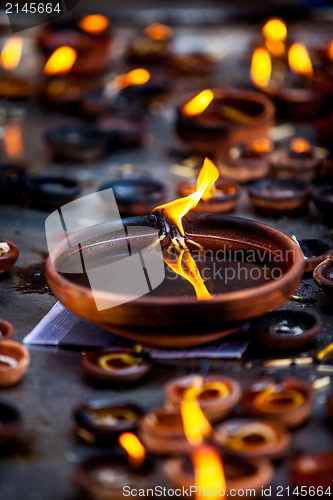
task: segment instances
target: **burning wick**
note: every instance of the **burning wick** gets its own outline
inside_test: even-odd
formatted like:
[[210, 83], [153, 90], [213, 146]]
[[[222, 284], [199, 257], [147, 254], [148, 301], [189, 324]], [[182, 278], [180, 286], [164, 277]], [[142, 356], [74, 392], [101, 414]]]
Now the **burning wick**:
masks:
[[207, 108], [214, 98], [214, 93], [208, 89], [203, 91], [196, 96], [191, 100], [183, 106], [183, 111], [185, 115], [190, 116], [194, 116], [203, 112]]
[[272, 66], [270, 54], [266, 49], [262, 48], [257, 48], [254, 52], [252, 58], [250, 74], [253, 82], [257, 87], [264, 88], [269, 84], [270, 79], [272, 70]]
[[14, 71], [20, 62], [22, 53], [22, 39], [18, 37], [13, 37], [7, 41], [2, 50], [0, 58], [1, 66], [7, 71]]
[[308, 52], [306, 48], [303, 44], [299, 43], [294, 43], [290, 48], [288, 52], [288, 61], [290, 67], [293, 72], [301, 74], [305, 76], [312, 77], [313, 75], [313, 69], [311, 61]]
[[117, 97], [122, 90], [128, 87], [133, 86], [138, 86], [143, 85], [149, 81], [151, 76], [147, 70], [143, 68], [137, 68], [127, 73], [119, 75], [105, 85], [103, 94], [106, 99], [113, 100]]
[[62, 46], [55, 50], [46, 63], [44, 69], [45, 74], [49, 75], [64, 74], [69, 72], [73, 66], [77, 58], [77, 54], [75, 50], [68, 46]]
[[101, 15], [90, 15], [83, 17], [79, 22], [79, 26], [82, 30], [94, 35], [99, 34], [105, 31], [109, 26], [109, 21], [105, 16]]
[[145, 450], [143, 446], [137, 437], [137, 436], [131, 433], [127, 432], [120, 435], [119, 439], [119, 443], [125, 450], [128, 454], [129, 462], [131, 466], [136, 469], [141, 468], [145, 460], [146, 455]]

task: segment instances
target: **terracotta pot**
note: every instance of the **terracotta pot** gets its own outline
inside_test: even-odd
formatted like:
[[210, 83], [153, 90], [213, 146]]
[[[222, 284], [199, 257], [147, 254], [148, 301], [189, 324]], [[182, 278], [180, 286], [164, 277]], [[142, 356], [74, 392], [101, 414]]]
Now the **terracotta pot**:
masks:
[[15, 438], [20, 431], [22, 427], [22, 419], [21, 415], [19, 411], [16, 407], [11, 404], [4, 401], [0, 401], [0, 447], [6, 444]]
[[294, 88], [282, 88], [276, 91], [268, 91], [269, 94], [276, 106], [279, 115], [300, 120], [312, 120], [318, 117], [318, 116], [323, 109], [325, 99], [322, 93], [319, 90], [296, 87]]
[[325, 260], [333, 254], [333, 251], [330, 245], [323, 241], [318, 239], [305, 239], [299, 241], [300, 246], [302, 250], [305, 260], [305, 273], [312, 272], [318, 264]]
[[9, 76], [4, 75], [0, 77], [0, 98], [5, 99], [12, 101], [24, 101], [31, 98], [35, 91], [35, 87], [33, 83], [26, 79], [21, 77], [13, 76], [7, 75]]
[[322, 262], [314, 269], [313, 274], [313, 278], [319, 287], [320, 286], [327, 294], [333, 295], [333, 258], [329, 258]]
[[14, 329], [11, 323], [3, 319], [0, 319], [0, 340], [7, 339], [11, 339], [14, 335]]
[[168, 383], [165, 388], [165, 393], [167, 401], [176, 407], [179, 407], [188, 390], [193, 389], [195, 398], [209, 421], [214, 422], [221, 420], [228, 415], [239, 401], [241, 397], [241, 388], [238, 382], [226, 376], [208, 376], [203, 379], [200, 375], [190, 374], [173, 380]]
[[298, 179], [311, 182], [320, 175], [322, 164], [322, 159], [316, 156], [314, 152], [313, 152], [307, 156], [302, 157], [302, 155], [297, 156], [290, 153], [290, 149], [280, 149], [271, 153], [269, 160], [271, 171], [273, 176], [282, 179]]
[[0, 257], [0, 273], [7, 271], [14, 265], [17, 260], [19, 255], [19, 251], [17, 247], [11, 241], [4, 239], [0, 238], [0, 242], [4, 242], [8, 244], [10, 248], [9, 252]]
[[325, 452], [317, 453], [299, 456], [294, 458], [291, 462], [291, 476], [293, 485], [296, 485], [310, 487], [321, 487], [325, 490], [332, 487], [333, 461], [333, 455], [332, 451], [327, 451]]
[[0, 387], [8, 387], [17, 384], [25, 374], [28, 368], [30, 361], [30, 355], [28, 350], [21, 344], [15, 341], [7, 339], [2, 339], [0, 342]]

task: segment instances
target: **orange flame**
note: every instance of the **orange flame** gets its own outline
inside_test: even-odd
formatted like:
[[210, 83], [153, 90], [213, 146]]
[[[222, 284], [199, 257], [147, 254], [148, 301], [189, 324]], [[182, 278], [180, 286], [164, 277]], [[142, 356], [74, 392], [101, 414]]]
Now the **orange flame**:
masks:
[[285, 24], [282, 20], [275, 18], [270, 20], [263, 26], [262, 31], [262, 32], [265, 38], [274, 41], [280, 41], [280, 42], [285, 40], [287, 36], [287, 28]]
[[182, 223], [182, 219], [190, 210], [196, 206], [202, 197], [209, 197], [211, 186], [215, 183], [219, 176], [219, 171], [212, 161], [207, 158], [205, 158], [203, 165], [201, 169], [197, 180], [196, 189], [192, 194], [169, 203], [159, 206], [154, 210], [161, 210], [170, 219], [176, 224], [181, 234], [185, 236], [184, 229]]
[[313, 76], [313, 69], [311, 61], [308, 52], [306, 48], [303, 44], [299, 43], [294, 43], [290, 48], [288, 54], [288, 60], [290, 68], [295, 72], [308, 76]]
[[191, 100], [183, 106], [183, 112], [188, 116], [193, 116], [201, 113], [207, 108], [214, 98], [214, 93], [208, 89], [201, 92]]
[[68, 73], [73, 66], [76, 60], [77, 56], [77, 52], [72, 48], [68, 46], [62, 46], [55, 50], [46, 63], [44, 68], [44, 72], [49, 75], [63, 74]]
[[8, 123], [5, 127], [3, 140], [4, 144], [5, 150], [8, 156], [13, 157], [19, 156], [23, 151], [22, 131], [20, 126], [15, 123]]
[[274, 149], [274, 145], [272, 141], [266, 138], [259, 138], [261, 139], [257, 139], [252, 142], [252, 148], [256, 153], [264, 155], [265, 154], [270, 152]]
[[329, 44], [327, 54], [328, 52], [328, 56], [330, 60], [333, 60], [333, 39]]
[[265, 49], [261, 48], [257, 48], [253, 53], [250, 72], [251, 78], [254, 84], [262, 89], [268, 85], [270, 79], [272, 68], [271, 58], [269, 52]]
[[136, 468], [141, 467], [144, 462], [146, 453], [144, 448], [137, 436], [129, 432], [120, 435], [119, 440], [120, 445], [125, 449], [129, 456], [129, 461], [132, 466]]
[[183, 424], [185, 435], [189, 443], [193, 446], [197, 446], [203, 444], [204, 438], [210, 435], [212, 431], [212, 428], [201, 409], [196, 399], [190, 395], [185, 395], [181, 403], [180, 408]]
[[7, 41], [2, 50], [0, 58], [1, 62], [1, 66], [6, 70], [11, 71], [17, 67], [20, 62], [22, 53], [22, 39], [18, 37], [13, 37]]
[[311, 147], [310, 143], [305, 139], [303, 138], [296, 138], [292, 140], [290, 144], [290, 148], [296, 153], [306, 153], [310, 151]]
[[175, 263], [169, 258], [165, 257], [164, 260], [169, 267], [177, 274], [181, 276], [187, 280], [194, 287], [197, 298], [201, 300], [204, 299], [208, 299], [212, 296], [208, 291], [201, 276], [197, 266], [189, 251], [180, 250]]
[[82, 30], [87, 32], [91, 34], [97, 34], [101, 33], [107, 29], [110, 23], [109, 22], [108, 18], [102, 15], [96, 15], [89, 15], [82, 18], [79, 22], [79, 26]]
[[155, 23], [150, 25], [145, 28], [143, 33], [148, 37], [155, 40], [159, 40], [166, 41], [172, 38], [173, 34], [173, 30], [168, 26], [163, 24]]
[[136, 85], [142, 85], [148, 82], [150, 78], [150, 74], [147, 70], [142, 68], [138, 68], [131, 71], [125, 74], [122, 74], [118, 76], [113, 80], [113, 84], [119, 88], [125, 88], [129, 86]]
[[[218, 499], [227, 497], [225, 476], [222, 463], [221, 458], [218, 452], [208, 447], [204, 447], [194, 450], [192, 457], [192, 459], [195, 471], [196, 498], [199, 499], [206, 495], [206, 492], [213, 492], [213, 495], [209, 495], [209, 498]], [[203, 491], [205, 495], [201, 495]]]

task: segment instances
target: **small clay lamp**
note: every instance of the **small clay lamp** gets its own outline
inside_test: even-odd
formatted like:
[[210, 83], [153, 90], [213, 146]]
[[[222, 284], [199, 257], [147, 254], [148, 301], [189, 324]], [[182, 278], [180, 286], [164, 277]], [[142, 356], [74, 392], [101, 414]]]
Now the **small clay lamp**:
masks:
[[333, 420], [333, 392], [331, 392], [328, 397], [326, 405], [327, 411], [329, 418]]
[[55, 209], [72, 201], [80, 194], [80, 184], [74, 179], [59, 176], [55, 174], [37, 174], [27, 178], [25, 185], [25, 195], [30, 205], [37, 208], [44, 209]]
[[319, 286], [327, 293], [330, 295], [333, 295], [333, 258], [329, 258], [319, 264], [314, 270], [313, 274], [313, 278], [317, 284]]
[[262, 342], [272, 348], [278, 350], [289, 350], [298, 349], [311, 342], [317, 337], [322, 327], [321, 323], [317, 317], [307, 312], [301, 311], [283, 310], [279, 310], [268, 313], [257, 320], [251, 325], [257, 338]]
[[239, 401], [241, 397], [241, 388], [238, 382], [228, 377], [222, 376], [211, 376], [203, 377], [199, 375], [191, 374], [173, 380], [166, 385], [165, 392], [167, 401], [173, 406], [179, 407], [184, 398], [193, 397], [199, 404], [202, 410], [210, 422], [215, 422], [221, 420], [229, 414]]
[[[119, 210], [120, 214], [124, 216], [139, 216], [151, 212], [154, 207], [164, 202], [166, 197], [166, 189], [164, 185], [158, 181], [150, 178], [146, 178], [124, 178], [104, 183], [99, 189], [102, 193], [103, 197], [103, 191], [112, 188]], [[108, 193], [106, 191], [105, 200]]]
[[11, 241], [2, 239], [0, 237], [0, 273], [7, 271], [14, 265], [17, 260], [19, 255], [19, 251], [17, 247]]
[[25, 374], [28, 368], [30, 361], [30, 355], [28, 350], [21, 344], [9, 339], [1, 339], [0, 344], [0, 387], [8, 387], [17, 384]]
[[286, 179], [295, 178], [307, 181], [313, 181], [320, 173], [322, 165], [322, 159], [318, 157], [315, 151], [311, 146], [309, 142], [302, 138], [296, 138], [292, 140], [288, 149], [280, 149], [273, 152], [270, 156], [269, 161], [272, 173], [274, 177]]
[[291, 442], [291, 437], [285, 426], [281, 423], [277, 421], [249, 419], [232, 419], [217, 426], [214, 430], [213, 442], [217, 445], [222, 448], [223, 452], [246, 458], [262, 458], [279, 459], [284, 455], [290, 446]]
[[22, 427], [22, 419], [21, 415], [19, 411], [16, 407], [11, 404], [4, 401], [0, 401], [0, 447], [1, 447], [16, 438]]
[[138, 35], [131, 41], [126, 50], [126, 59], [131, 62], [141, 64], [161, 62], [168, 56], [174, 34], [172, 29], [168, 26], [163, 24], [155, 23], [148, 26]]
[[299, 212], [304, 211], [311, 197], [312, 191], [312, 186], [308, 182], [298, 179], [276, 179], [264, 179], [256, 181], [249, 189], [249, 195], [250, 199], [257, 211], [266, 215], [277, 216], [294, 212]]
[[320, 487], [324, 489], [332, 489], [333, 461], [333, 452], [330, 451], [298, 456], [292, 459], [291, 464], [291, 477], [293, 485], [303, 487]]
[[225, 156], [218, 158], [218, 162], [222, 171], [224, 176], [229, 179], [238, 182], [245, 183], [267, 177], [269, 170], [269, 157], [274, 147], [273, 143], [268, 139], [265, 138], [261, 139], [257, 139], [248, 145], [245, 144], [237, 145], [230, 149]]
[[207, 77], [213, 73], [216, 68], [217, 62], [211, 55], [200, 52], [193, 52], [189, 53], [175, 53], [171, 54], [167, 57], [166, 62], [167, 66], [178, 76], [187, 77]]
[[0, 340], [7, 339], [12, 339], [14, 335], [14, 329], [11, 323], [3, 319], [0, 319]]
[[96, 125], [97, 129], [101, 131], [109, 136], [109, 148], [112, 150], [123, 148], [130, 148], [141, 147], [147, 144], [149, 140], [149, 135], [146, 121], [139, 117], [128, 117], [117, 114], [105, 116], [99, 119]]
[[84, 97], [92, 89], [92, 83], [84, 79], [65, 75], [67, 76], [53, 76], [55, 77], [45, 79], [41, 84], [39, 88], [39, 98], [42, 104], [57, 109], [61, 108], [67, 110], [76, 110]]
[[120, 434], [127, 432], [131, 432], [135, 431], [144, 412], [138, 406], [127, 403], [116, 403], [106, 400], [98, 400], [79, 405], [74, 411], [74, 418], [76, 423], [76, 427], [75, 431], [78, 436], [85, 441], [92, 444], [109, 444], [115, 442]]
[[271, 379], [267, 379], [250, 386], [243, 395], [242, 404], [244, 411], [253, 415], [277, 420], [292, 428], [299, 426], [308, 419], [314, 407], [315, 401], [315, 396], [311, 386], [302, 380], [290, 377], [284, 379], [280, 382], [276, 383]]
[[148, 356], [138, 350], [127, 348], [105, 347], [86, 354], [82, 359], [82, 366], [87, 373], [94, 378], [109, 382], [134, 382], [139, 380], [145, 376], [151, 370], [152, 365]]
[[20, 166], [8, 163], [0, 163], [0, 204], [11, 203], [20, 203], [22, 200], [22, 195], [24, 184], [24, 180], [26, 176], [25, 170]]
[[314, 202], [316, 206], [322, 217], [324, 223], [330, 227], [333, 227], [333, 186], [322, 186], [315, 190], [313, 197]]
[[[234, 209], [241, 194], [241, 190], [239, 186], [236, 182], [227, 180], [221, 178], [216, 181], [216, 183], [212, 186], [209, 198], [201, 199], [194, 209], [191, 211], [211, 213], [229, 213]], [[180, 197], [184, 197], [193, 193], [196, 188], [196, 179], [183, 180], [178, 186], [177, 193]]]
[[240, 143], [250, 144], [259, 137], [265, 137], [274, 122], [275, 109], [270, 99], [260, 93], [242, 90], [220, 89], [208, 89], [198, 93], [192, 93], [184, 97], [177, 108], [176, 130], [179, 136], [196, 151], [207, 153], [215, 153], [219, 155], [224, 155], [232, 147]]
[[[259, 495], [263, 487], [269, 484], [273, 477], [274, 470], [269, 460], [264, 458], [254, 460], [237, 456], [227, 455], [221, 455], [219, 451], [220, 457], [220, 463], [222, 463], [225, 479], [226, 492], [225, 496], [230, 496], [230, 490], [237, 491], [249, 489], [255, 490], [255, 496]], [[196, 473], [192, 461], [189, 456], [182, 456], [168, 459], [165, 464], [165, 473], [174, 486], [189, 488], [195, 484], [195, 480]], [[203, 459], [202, 468], [204, 474], [206, 466], [206, 463]], [[202, 447], [203, 455], [204, 459], [207, 455]], [[195, 451], [192, 454], [194, 457]]]
[[333, 251], [331, 246], [325, 242], [321, 240], [317, 239], [305, 239], [299, 241], [299, 243], [305, 259], [305, 273], [312, 272], [316, 266], [326, 259], [332, 255]]
[[2, 50], [0, 60], [0, 64], [3, 69], [0, 75], [0, 98], [12, 101], [24, 101], [31, 98], [35, 90], [33, 83], [24, 77], [16, 74], [14, 71], [19, 64], [21, 59], [22, 47], [22, 39], [15, 36], [10, 39], [5, 45]]
[[65, 160], [77, 162], [91, 162], [97, 160], [106, 154], [109, 138], [108, 134], [100, 130], [93, 126], [84, 126], [64, 125], [50, 130], [45, 134], [45, 138], [54, 156]]

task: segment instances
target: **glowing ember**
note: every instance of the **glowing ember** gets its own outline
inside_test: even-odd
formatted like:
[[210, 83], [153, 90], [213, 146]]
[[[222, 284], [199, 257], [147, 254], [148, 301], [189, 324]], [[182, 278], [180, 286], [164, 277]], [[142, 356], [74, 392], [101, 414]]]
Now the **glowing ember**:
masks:
[[283, 41], [286, 39], [287, 35], [287, 28], [285, 24], [282, 20], [278, 19], [271, 19], [262, 27], [262, 32], [265, 38], [270, 40], [277, 41]]
[[87, 32], [91, 34], [97, 34], [101, 33], [107, 29], [109, 25], [109, 21], [105, 16], [101, 15], [90, 15], [83, 17], [79, 22], [79, 26], [82, 30]]
[[262, 155], [266, 154], [270, 152], [274, 149], [274, 145], [272, 141], [266, 138], [260, 138], [262, 139], [257, 139], [252, 142], [252, 149], [258, 154]]
[[76, 51], [72, 48], [68, 46], [62, 46], [55, 50], [46, 63], [44, 69], [45, 74], [51, 75], [62, 74], [68, 73], [71, 69], [76, 61], [77, 55]]
[[309, 142], [306, 140], [302, 138], [296, 138], [291, 141], [290, 146], [291, 150], [296, 153], [301, 153], [299, 154], [307, 153], [311, 150], [311, 146]]
[[254, 84], [258, 87], [263, 88], [267, 86], [269, 82], [271, 74], [272, 68], [271, 58], [269, 52], [265, 49], [261, 48], [257, 48], [253, 53], [250, 72], [251, 78]]
[[192, 458], [195, 471], [195, 486], [197, 486], [196, 499], [202, 498], [200, 493], [205, 492], [204, 496], [209, 493], [212, 492], [208, 497], [212, 499], [218, 499], [227, 497], [226, 488], [226, 482], [223, 467], [220, 456], [218, 452], [208, 447], [203, 448], [200, 448], [194, 451]]
[[125, 74], [122, 74], [116, 77], [113, 81], [113, 85], [121, 89], [125, 88], [129, 86], [138, 85], [142, 85], [148, 82], [150, 78], [150, 73], [146, 70], [142, 68], [138, 68], [131, 71]]
[[155, 23], [146, 27], [143, 33], [148, 37], [155, 40], [159, 40], [166, 41], [173, 37], [173, 30], [168, 26], [163, 24]]
[[333, 40], [329, 43], [328, 50], [328, 55], [329, 59], [333, 61]]
[[4, 147], [7, 155], [10, 157], [15, 157], [20, 155], [23, 151], [23, 147], [22, 132], [21, 128], [18, 124], [14, 123], [8, 123], [5, 127], [3, 139], [4, 143]]
[[119, 440], [120, 445], [125, 449], [129, 456], [129, 461], [132, 466], [136, 468], [140, 467], [143, 465], [145, 458], [145, 450], [143, 446], [137, 437], [137, 436], [131, 433], [127, 432], [120, 435]]
[[214, 94], [211, 90], [207, 89], [200, 93], [190, 101], [183, 106], [183, 112], [188, 116], [193, 116], [201, 113], [207, 108], [214, 98]]
[[303, 75], [309, 76], [313, 76], [313, 69], [311, 61], [308, 52], [306, 48], [303, 44], [298, 43], [294, 43], [290, 48], [288, 54], [288, 60], [290, 68], [296, 73], [299, 73]]
[[6, 70], [11, 71], [15, 69], [18, 65], [21, 59], [22, 51], [22, 39], [18, 37], [13, 37], [7, 41], [3, 48], [1, 52], [0, 60], [1, 62], [1, 66]]

